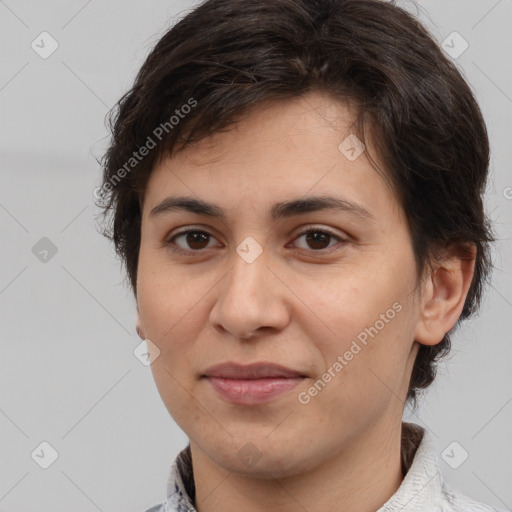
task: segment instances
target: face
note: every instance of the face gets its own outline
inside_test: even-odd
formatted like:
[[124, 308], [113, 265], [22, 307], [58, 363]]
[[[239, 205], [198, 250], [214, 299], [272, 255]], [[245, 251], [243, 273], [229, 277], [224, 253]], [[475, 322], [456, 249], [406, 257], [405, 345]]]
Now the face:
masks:
[[[158, 165], [150, 177], [144, 199], [137, 287], [137, 301], [141, 331], [161, 352], [151, 365], [157, 388], [169, 412], [194, 445], [225, 469], [245, 474], [291, 475], [314, 468], [339, 454], [374, 429], [399, 425], [417, 347], [414, 338], [419, 312], [415, 297], [416, 269], [409, 231], [397, 199], [367, 158], [351, 135], [354, 111], [318, 92], [301, 98], [265, 105], [228, 131], [202, 141]], [[216, 375], [211, 368], [222, 363], [246, 366], [255, 363], [274, 363], [289, 371], [260, 367], [261, 373], [248, 375], [228, 368]], [[179, 197], [208, 203], [211, 208], [197, 208], [198, 203], [169, 201]], [[245, 455], [258, 457], [257, 464], [248, 464]], [[331, 203], [311, 199], [332, 198]]]

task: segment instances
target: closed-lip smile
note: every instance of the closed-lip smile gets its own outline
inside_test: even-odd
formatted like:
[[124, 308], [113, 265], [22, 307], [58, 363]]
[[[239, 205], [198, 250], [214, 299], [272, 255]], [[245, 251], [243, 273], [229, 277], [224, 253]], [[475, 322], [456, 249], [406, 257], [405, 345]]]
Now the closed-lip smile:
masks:
[[230, 362], [226, 362], [208, 368], [201, 377], [206, 379], [221, 398], [231, 403], [243, 405], [247, 405], [264, 403], [272, 400], [283, 393], [292, 389], [305, 379], [306, 375], [298, 371], [271, 362], [259, 362], [246, 365]]

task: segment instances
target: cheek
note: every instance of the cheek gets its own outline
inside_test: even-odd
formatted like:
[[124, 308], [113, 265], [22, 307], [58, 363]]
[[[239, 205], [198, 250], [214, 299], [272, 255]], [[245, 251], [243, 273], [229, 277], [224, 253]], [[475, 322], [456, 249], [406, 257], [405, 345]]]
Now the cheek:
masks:
[[[310, 403], [306, 406], [313, 417], [321, 417], [336, 430], [350, 425], [362, 427], [375, 421], [390, 407], [400, 407], [407, 383], [405, 372], [410, 343], [405, 333], [408, 321], [405, 317], [399, 316], [406, 314], [403, 308], [387, 324], [371, 315], [371, 321], [358, 317], [348, 317], [340, 318], [339, 337], [331, 343], [318, 347], [322, 354], [323, 373], [310, 382], [310, 386], [306, 391], [306, 401], [310, 396]], [[342, 324], [345, 330], [341, 330]]]
[[398, 309], [403, 309], [405, 294], [401, 286], [397, 286], [396, 280], [385, 277], [383, 268], [381, 274], [372, 276], [369, 272], [365, 273], [359, 273], [354, 269], [349, 269], [343, 276], [341, 271], [335, 278], [326, 279], [324, 284], [320, 285], [318, 279], [304, 280], [295, 280], [299, 283], [295, 289], [297, 296], [308, 298], [304, 302], [306, 307], [310, 310], [310, 314], [302, 317], [310, 319], [306, 324], [316, 333], [311, 337], [324, 352], [328, 346], [338, 350], [348, 349], [351, 341], [358, 338], [363, 342], [371, 333], [375, 333], [375, 326], [378, 332], [390, 331], [389, 325], [393, 324], [400, 315]]
[[172, 280], [163, 268], [157, 270], [147, 267], [142, 260], [139, 266], [139, 276], [137, 290], [137, 300], [141, 324], [146, 337], [154, 343], [160, 351], [159, 356], [152, 362], [151, 367], [155, 382], [162, 399], [172, 416], [179, 415], [184, 406], [182, 393], [184, 388], [188, 388], [191, 384], [192, 372], [192, 352], [193, 344], [190, 340], [195, 337], [198, 321], [194, 306], [198, 302], [190, 286], [181, 286], [179, 276], [172, 276]]
[[197, 356], [194, 352], [194, 345], [193, 341], [197, 338], [198, 324], [197, 314], [194, 316], [194, 302], [190, 306], [182, 294], [171, 294], [165, 289], [155, 286], [158, 293], [146, 294], [141, 290], [141, 298], [140, 313], [147, 328], [147, 336], [160, 348], [160, 354], [151, 365], [153, 377], [160, 396], [169, 413], [180, 427], [186, 431], [190, 428], [189, 422], [202, 413], [197, 407], [197, 403], [190, 397], [195, 394], [197, 363]]
[[391, 393], [390, 389], [397, 391], [403, 385], [404, 371], [413, 341], [412, 317], [415, 313], [411, 299], [410, 288], [414, 278], [414, 267], [406, 257], [401, 264], [401, 273], [397, 272], [395, 265], [386, 265], [383, 260], [373, 272], [367, 267], [365, 272], [353, 267], [344, 275], [339, 274], [338, 279], [329, 281], [319, 288], [317, 280], [309, 283], [302, 281], [301, 295], [308, 298], [307, 303], [317, 315], [318, 319], [309, 320], [302, 325], [309, 339], [313, 340], [322, 362], [323, 368], [318, 368], [323, 374], [322, 379], [328, 381], [325, 387], [332, 391], [326, 399], [332, 406], [340, 402], [353, 403], [354, 397], [370, 403]]
[[187, 279], [186, 270], [171, 266], [164, 261], [160, 253], [156, 254], [147, 249], [142, 248], [138, 267], [137, 290], [137, 302], [141, 323], [148, 337], [158, 345], [165, 345], [165, 340], [174, 338], [173, 333], [178, 325], [192, 312], [198, 300], [199, 291], [191, 278]]

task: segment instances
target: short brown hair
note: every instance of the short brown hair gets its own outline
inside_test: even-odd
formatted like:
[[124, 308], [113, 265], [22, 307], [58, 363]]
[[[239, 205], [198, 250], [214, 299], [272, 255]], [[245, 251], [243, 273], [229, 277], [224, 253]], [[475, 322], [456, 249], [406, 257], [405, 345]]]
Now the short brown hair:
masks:
[[[207, 0], [186, 15], [159, 40], [139, 71], [133, 86], [119, 101], [110, 114], [111, 143], [103, 159], [102, 214], [111, 219], [102, 233], [113, 241], [125, 267], [135, 295], [140, 244], [141, 206], [147, 181], [157, 161], [244, 118], [253, 106], [266, 102], [298, 97], [312, 91], [322, 91], [341, 101], [354, 100], [359, 106], [359, 124], [369, 122], [375, 135], [375, 147], [408, 220], [419, 277], [434, 260], [438, 248], [477, 246], [474, 275], [459, 322], [477, 311], [485, 281], [491, 270], [489, 243], [495, 240], [482, 205], [489, 165], [489, 144], [486, 128], [478, 105], [464, 78], [426, 30], [411, 14], [391, 3], [378, 0]], [[448, 332], [437, 346], [420, 346], [412, 374], [407, 398], [416, 404], [416, 391], [428, 387], [435, 378], [437, 361], [451, 350]]]

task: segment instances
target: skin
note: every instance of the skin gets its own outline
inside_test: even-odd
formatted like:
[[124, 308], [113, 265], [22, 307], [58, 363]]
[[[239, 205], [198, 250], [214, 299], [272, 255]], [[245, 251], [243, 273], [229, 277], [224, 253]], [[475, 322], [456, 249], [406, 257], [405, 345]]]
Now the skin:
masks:
[[[401, 421], [411, 372], [419, 344], [437, 345], [460, 316], [474, 270], [474, 258], [447, 257], [416, 286], [416, 268], [407, 222], [394, 194], [364, 154], [352, 162], [337, 148], [350, 132], [355, 111], [317, 91], [301, 98], [259, 106], [228, 132], [213, 136], [159, 163], [152, 172], [144, 198], [137, 286], [138, 330], [141, 337], [149, 339], [162, 351], [151, 366], [158, 390], [170, 414], [190, 439], [196, 487], [196, 507], [199, 512], [226, 511], [375, 511], [395, 493], [403, 478], [400, 462]], [[228, 361], [244, 364], [269, 360], [308, 375], [297, 387], [261, 405], [237, 405], [225, 401], [200, 376], [209, 366]], [[367, 209], [374, 218], [360, 218], [352, 212], [337, 210], [313, 211], [272, 222], [269, 211], [274, 203], [311, 196], [339, 194]], [[305, 405], [298, 400], [348, 350], [355, 339], [398, 302], [402, 309]], [[152, 217], [149, 212], [168, 196], [185, 195], [211, 202], [225, 210], [226, 220], [180, 210]], [[248, 237], [253, 237], [264, 251], [250, 264], [235, 249]], [[166, 242], [183, 229], [202, 230], [212, 235], [198, 242], [185, 236], [174, 239], [174, 246], [189, 252], [177, 255]], [[312, 225], [321, 233], [332, 232], [315, 243], [302, 233]], [[260, 458], [251, 466], [236, 455], [248, 449]], [[366, 147], [380, 168], [384, 168], [367, 140]]]

